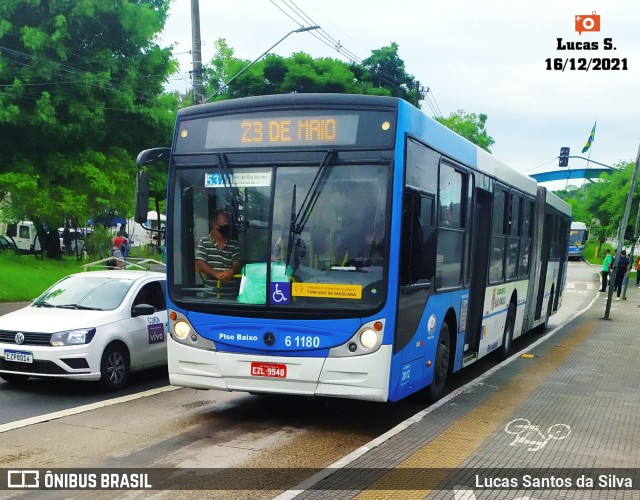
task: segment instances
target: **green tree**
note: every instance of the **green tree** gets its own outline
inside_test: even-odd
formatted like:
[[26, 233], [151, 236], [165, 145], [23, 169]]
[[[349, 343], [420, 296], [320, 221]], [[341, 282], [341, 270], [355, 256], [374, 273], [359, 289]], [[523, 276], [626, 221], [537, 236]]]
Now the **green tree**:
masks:
[[[262, 60], [252, 65], [247, 61], [238, 59], [233, 56], [233, 51], [224, 39], [219, 39], [216, 43], [216, 52], [204, 74], [205, 94], [210, 97], [220, 89], [224, 89], [211, 100], [222, 100], [249, 96], [294, 93], [326, 92], [333, 93], [372, 93], [388, 95], [388, 91], [381, 92], [373, 88], [370, 82], [360, 82], [356, 76], [356, 72], [361, 75], [365, 73], [353, 65], [336, 59], [328, 58], [315, 59], [305, 53], [296, 53], [286, 58], [271, 53]], [[226, 82], [231, 82], [224, 88]]]
[[387, 89], [391, 96], [398, 97], [415, 104], [418, 100], [416, 94], [416, 86], [415, 77], [406, 72], [404, 61], [399, 56], [398, 52], [399, 46], [395, 41], [388, 46], [373, 50], [371, 56], [364, 60], [362, 64], [368, 75], [368, 79], [374, 87]]
[[466, 113], [463, 109], [456, 112], [452, 112], [448, 118], [436, 118], [437, 121], [486, 151], [491, 152], [491, 147], [496, 141], [487, 133], [486, 128], [487, 114]]
[[169, 49], [158, 46], [154, 38], [164, 27], [170, 0], [85, 0], [78, 2], [55, 0], [4, 0], [0, 5], [0, 148], [3, 152], [3, 161], [0, 167], [0, 194], [11, 192], [12, 207], [9, 216], [38, 218], [60, 225], [66, 216], [90, 217], [98, 211], [112, 207], [124, 214], [131, 213], [135, 167], [133, 159], [139, 150], [152, 145], [169, 143], [178, 102], [177, 95], [163, 95], [163, 84], [176, 67]]

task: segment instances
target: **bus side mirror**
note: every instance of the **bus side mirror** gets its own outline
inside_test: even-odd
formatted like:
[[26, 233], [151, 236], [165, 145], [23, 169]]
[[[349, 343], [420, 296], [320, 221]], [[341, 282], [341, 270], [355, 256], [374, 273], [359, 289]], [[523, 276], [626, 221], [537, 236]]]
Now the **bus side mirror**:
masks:
[[137, 157], [136, 162], [139, 167], [146, 165], [150, 165], [156, 163], [160, 161], [164, 161], [168, 162], [170, 157], [170, 148], [162, 147], [164, 148], [156, 148], [145, 150], [139, 153]]
[[143, 223], [147, 222], [147, 215], [148, 211], [150, 186], [149, 173], [141, 169], [140, 167], [154, 164], [161, 161], [169, 161], [171, 152], [171, 148], [163, 147], [144, 150], [139, 153], [136, 162], [139, 168], [136, 180], [136, 202], [134, 219], [136, 223]]
[[149, 203], [149, 172], [140, 170], [137, 174], [136, 185], [136, 195], [135, 214], [134, 219], [136, 223], [143, 223], [147, 222], [147, 218]]

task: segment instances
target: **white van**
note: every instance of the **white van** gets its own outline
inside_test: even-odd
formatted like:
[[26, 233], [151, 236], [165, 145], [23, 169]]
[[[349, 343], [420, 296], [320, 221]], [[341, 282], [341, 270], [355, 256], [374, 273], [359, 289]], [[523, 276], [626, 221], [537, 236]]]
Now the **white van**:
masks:
[[41, 243], [39, 238], [36, 238], [37, 233], [35, 225], [32, 221], [19, 221], [21, 222], [7, 224], [7, 236], [11, 237], [19, 251], [28, 253], [41, 251]]

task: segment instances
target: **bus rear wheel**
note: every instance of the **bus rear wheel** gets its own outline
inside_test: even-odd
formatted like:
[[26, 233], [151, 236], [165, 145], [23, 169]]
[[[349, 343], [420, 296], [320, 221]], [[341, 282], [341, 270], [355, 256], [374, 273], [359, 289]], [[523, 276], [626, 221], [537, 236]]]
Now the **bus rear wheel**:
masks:
[[513, 302], [511, 302], [508, 308], [507, 315], [503, 337], [503, 341], [501, 346], [497, 352], [497, 356], [500, 361], [503, 361], [507, 359], [511, 350], [515, 321], [515, 314], [516, 310]]
[[442, 397], [450, 370], [450, 360], [451, 344], [448, 325], [445, 320], [441, 327], [438, 340], [435, 359], [433, 380], [427, 389], [427, 398], [429, 402], [434, 403]]

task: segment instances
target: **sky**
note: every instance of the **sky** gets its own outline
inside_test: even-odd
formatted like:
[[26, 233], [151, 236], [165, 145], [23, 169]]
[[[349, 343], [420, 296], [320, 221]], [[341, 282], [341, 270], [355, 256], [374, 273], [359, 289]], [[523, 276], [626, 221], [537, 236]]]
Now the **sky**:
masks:
[[[491, 153], [506, 164], [528, 175], [557, 169], [560, 147], [570, 147], [572, 155], [583, 156], [609, 166], [621, 161], [635, 161], [640, 143], [640, 30], [636, 27], [640, 16], [640, 3], [636, 0], [451, 0], [443, 3], [424, 0], [322, 0], [246, 0], [242, 2], [199, 0], [203, 64], [207, 64], [215, 54], [214, 41], [224, 37], [238, 58], [252, 61], [292, 30], [302, 26], [319, 25], [322, 29], [290, 35], [270, 52], [286, 57], [299, 50], [318, 57], [360, 61], [370, 56], [372, 51], [396, 42], [407, 72], [429, 90], [427, 100], [420, 103], [425, 114], [447, 116], [458, 110], [487, 115], [487, 133], [496, 140]], [[174, 0], [160, 42], [162, 46], [174, 45], [174, 56], [180, 61], [180, 74], [173, 77], [168, 88], [185, 92], [192, 86], [187, 73], [191, 70], [191, 0]], [[580, 153], [597, 121], [595, 138], [588, 153]], [[587, 161], [570, 158], [569, 169], [587, 168]], [[566, 187], [566, 180], [546, 184], [551, 190]], [[615, 64], [621, 69], [594, 70], [598, 58], [606, 69]], [[564, 70], [547, 69], [558, 58]], [[578, 70], [583, 58], [590, 70]], [[577, 49], [587, 44], [589, 50]]]

